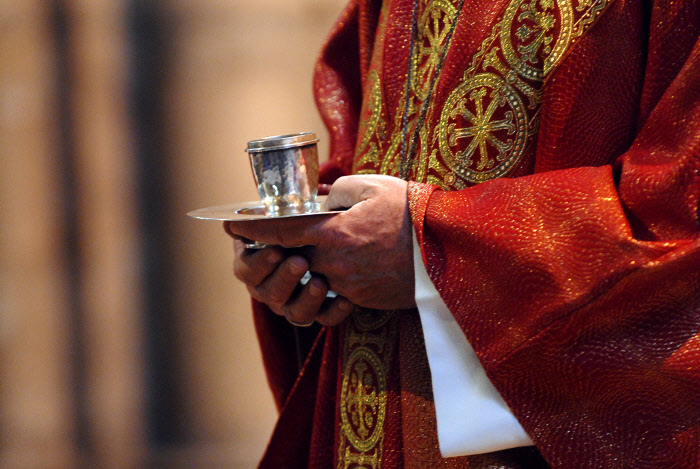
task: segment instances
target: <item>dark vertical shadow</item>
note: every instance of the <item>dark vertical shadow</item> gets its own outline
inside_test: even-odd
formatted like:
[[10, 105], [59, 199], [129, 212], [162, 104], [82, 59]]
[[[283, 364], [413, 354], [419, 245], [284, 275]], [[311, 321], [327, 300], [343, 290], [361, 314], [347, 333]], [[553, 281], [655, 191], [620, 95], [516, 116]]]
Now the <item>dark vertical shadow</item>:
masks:
[[169, 188], [166, 175], [167, 157], [165, 149], [164, 108], [165, 95], [164, 90], [165, 75], [167, 71], [168, 38], [165, 20], [157, 2], [146, 0], [129, 0], [127, 11], [127, 28], [130, 45], [129, 107], [135, 148], [138, 193], [139, 221], [142, 231], [142, 275], [145, 302], [144, 321], [147, 355], [147, 426], [150, 445], [155, 447], [176, 445], [184, 436], [178, 379], [174, 349], [176, 345], [175, 334], [171, 259], [172, 251], [169, 247], [169, 236], [161, 219], [167, 212]]
[[71, 372], [71, 377], [74, 418], [77, 436], [76, 446], [82, 455], [90, 455], [92, 448], [90, 442], [86, 393], [85, 314], [81, 299], [81, 287], [83, 280], [81, 274], [81, 258], [78, 216], [78, 197], [76, 185], [75, 140], [75, 130], [71, 110], [72, 87], [74, 82], [71, 72], [70, 61], [71, 56], [69, 23], [66, 9], [65, 0], [53, 0], [50, 5], [50, 29], [53, 40], [55, 108], [56, 127], [58, 131], [57, 145], [62, 199], [62, 217], [65, 227], [65, 237], [64, 242], [69, 290], [68, 294], [70, 313], [69, 321]]

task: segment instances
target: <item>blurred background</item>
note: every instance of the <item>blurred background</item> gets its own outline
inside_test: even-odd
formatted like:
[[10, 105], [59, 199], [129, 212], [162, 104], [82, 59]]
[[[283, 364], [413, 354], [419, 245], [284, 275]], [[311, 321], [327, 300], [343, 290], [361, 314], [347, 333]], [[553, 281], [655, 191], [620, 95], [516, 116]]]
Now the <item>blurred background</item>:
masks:
[[345, 0], [0, 0], [0, 433], [0, 468], [128, 468], [253, 467], [264, 449], [276, 417], [262, 368], [245, 289], [232, 278], [232, 244], [219, 223], [189, 219], [184, 213], [202, 207], [256, 199], [244, 148], [249, 139], [308, 130], [319, 133], [321, 155], [327, 152], [327, 136], [314, 107], [311, 88], [312, 65]]

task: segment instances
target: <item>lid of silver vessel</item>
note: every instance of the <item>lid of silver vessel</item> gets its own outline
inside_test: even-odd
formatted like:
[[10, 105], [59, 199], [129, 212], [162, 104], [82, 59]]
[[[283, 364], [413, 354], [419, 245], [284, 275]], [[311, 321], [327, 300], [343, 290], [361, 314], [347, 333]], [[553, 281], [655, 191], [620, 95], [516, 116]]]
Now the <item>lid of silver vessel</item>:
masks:
[[302, 132], [302, 133], [274, 136], [248, 141], [246, 151], [249, 152], [258, 152], [274, 150], [279, 150], [309, 145], [318, 142], [319, 140], [314, 132]]

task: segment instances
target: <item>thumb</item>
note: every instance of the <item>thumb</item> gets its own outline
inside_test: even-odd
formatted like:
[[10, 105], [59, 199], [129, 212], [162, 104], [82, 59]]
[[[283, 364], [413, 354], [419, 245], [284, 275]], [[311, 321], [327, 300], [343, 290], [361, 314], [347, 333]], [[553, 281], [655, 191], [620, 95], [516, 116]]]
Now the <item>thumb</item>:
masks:
[[383, 179], [391, 178], [389, 176], [377, 175], [353, 175], [351, 176], [343, 176], [336, 180], [330, 188], [328, 196], [322, 205], [322, 210], [326, 211], [344, 208], [349, 208], [371, 197], [378, 185], [381, 185]]
[[331, 187], [328, 195], [321, 207], [322, 211], [326, 211], [335, 210], [343, 208], [349, 208], [359, 202], [359, 184], [356, 184], [355, 177], [351, 176], [343, 176], [335, 181]]

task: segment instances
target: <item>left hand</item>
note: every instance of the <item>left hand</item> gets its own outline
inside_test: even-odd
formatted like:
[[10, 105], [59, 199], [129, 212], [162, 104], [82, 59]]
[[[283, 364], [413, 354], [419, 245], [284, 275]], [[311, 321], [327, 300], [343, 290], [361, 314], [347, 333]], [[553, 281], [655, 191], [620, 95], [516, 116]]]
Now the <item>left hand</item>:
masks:
[[[269, 244], [290, 247], [303, 245], [299, 253], [308, 260], [310, 272], [324, 276], [330, 289], [359, 306], [376, 309], [405, 309], [415, 307], [412, 241], [412, 226], [407, 204], [407, 182], [394, 177], [374, 175], [344, 176], [334, 183], [324, 204], [326, 210], [348, 207], [347, 211], [332, 216], [294, 217], [282, 219], [275, 223], [268, 221], [231, 222], [228, 228], [231, 234]], [[338, 323], [346, 317], [338, 317], [330, 321], [326, 317], [324, 323]]]

